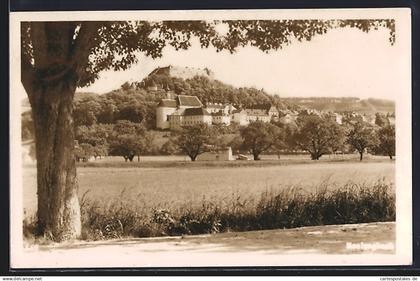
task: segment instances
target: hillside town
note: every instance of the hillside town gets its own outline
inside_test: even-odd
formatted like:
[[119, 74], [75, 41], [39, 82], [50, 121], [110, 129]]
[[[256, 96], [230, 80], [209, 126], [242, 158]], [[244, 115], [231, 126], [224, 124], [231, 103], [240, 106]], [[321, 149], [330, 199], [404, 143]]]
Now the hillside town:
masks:
[[192, 125], [200, 123], [204, 123], [209, 125], [216, 124], [220, 124], [229, 125], [233, 123], [243, 126], [249, 125], [250, 122], [257, 121], [269, 122], [273, 119], [278, 119], [280, 112], [273, 105], [263, 105], [250, 108], [239, 109], [231, 104], [213, 103], [208, 102], [205, 106], [196, 96], [178, 95], [175, 97], [161, 100], [156, 109], [156, 128], [161, 129], [173, 129], [188, 125]]
[[[160, 101], [156, 108], [156, 129], [170, 129], [168, 130], [178, 129], [184, 126], [188, 126], [203, 123], [208, 125], [223, 124], [228, 126], [233, 123], [242, 126], [246, 126], [255, 121], [269, 122], [273, 121], [280, 122], [284, 124], [290, 124], [295, 122], [300, 114], [312, 114], [331, 118], [332, 120], [341, 125], [345, 116], [354, 118], [358, 117], [366, 123], [375, 124], [375, 116], [353, 112], [340, 113], [313, 109], [292, 110], [288, 109], [278, 109], [273, 105], [269, 104], [257, 105], [245, 108], [236, 107], [232, 104], [212, 103], [203, 104], [197, 96], [181, 95], [176, 95], [168, 90], [167, 98]], [[386, 116], [387, 119], [390, 124], [395, 124], [395, 116]]]
[[[245, 132], [255, 130], [258, 137], [268, 132], [269, 144], [265, 145], [265, 153], [310, 153], [312, 159], [319, 159], [319, 148], [302, 147], [299, 137], [312, 139], [311, 134], [316, 134], [324, 127], [323, 136], [330, 135], [336, 142], [322, 148], [322, 154], [340, 151], [348, 153], [354, 152], [357, 147], [349, 147], [347, 141], [350, 131], [360, 125], [357, 133], [364, 133], [364, 129], [379, 135], [381, 129], [390, 129], [391, 135], [395, 124], [395, 106], [392, 101], [373, 99], [364, 99], [349, 97], [282, 97], [266, 93], [263, 89], [247, 88], [236, 88], [218, 81], [211, 70], [188, 67], [169, 66], [155, 69], [140, 82], [126, 82], [118, 89], [102, 95], [87, 93], [77, 94], [74, 103], [76, 146], [76, 160], [81, 161], [92, 161], [107, 156], [121, 156], [127, 161], [133, 161], [135, 154], [140, 160], [140, 155], [177, 155], [191, 152], [180, 143], [182, 132], [189, 133], [204, 140], [199, 152], [191, 158], [205, 161], [246, 159], [250, 157], [240, 155], [250, 153], [251, 145], [246, 143]], [[24, 160], [34, 159], [35, 150], [34, 146], [33, 123], [28, 100], [22, 106], [22, 138], [25, 142]], [[380, 136], [369, 136], [373, 140], [369, 147], [384, 155], [384, 149], [376, 147]], [[273, 141], [279, 138], [281, 130], [282, 136], [277, 148]], [[199, 127], [206, 127], [205, 131], [193, 132]], [[219, 147], [215, 150], [213, 142], [219, 142]], [[305, 126], [309, 122], [315, 122], [313, 126]], [[367, 152], [367, 147], [363, 147], [361, 153]], [[390, 158], [395, 153], [390, 149]], [[203, 123], [209, 126], [195, 126]], [[218, 138], [223, 139], [222, 147]], [[258, 155], [253, 155], [254, 159], [259, 159]], [[214, 147], [208, 152], [209, 147]]]

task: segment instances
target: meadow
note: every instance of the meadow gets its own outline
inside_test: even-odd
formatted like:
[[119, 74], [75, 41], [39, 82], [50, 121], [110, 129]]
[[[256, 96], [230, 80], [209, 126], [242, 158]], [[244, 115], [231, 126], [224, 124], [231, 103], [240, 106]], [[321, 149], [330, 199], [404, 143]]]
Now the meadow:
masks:
[[[309, 159], [310, 163], [295, 163], [280, 165], [263, 165], [264, 161], [256, 162], [247, 160], [250, 164], [254, 163], [260, 166], [230, 167], [193, 167], [195, 165], [170, 168], [104, 167], [78, 167], [79, 192], [80, 198], [85, 194], [85, 198], [103, 201], [117, 199], [141, 206], [146, 209], [191, 206], [199, 203], [204, 199], [216, 202], [228, 202], [237, 197], [244, 198], [259, 195], [263, 192], [280, 190], [292, 187], [298, 187], [308, 192], [313, 191], [322, 183], [328, 182], [329, 188], [334, 188], [350, 182], [371, 184], [379, 180], [383, 180], [387, 183], [394, 185], [395, 162], [388, 161], [370, 162], [327, 162], [315, 163]], [[23, 204], [27, 215], [32, 216], [36, 210], [36, 167], [24, 167], [23, 172]], [[243, 161], [235, 161], [240, 165]]]
[[[106, 163], [101, 166], [78, 166], [79, 192], [86, 239], [101, 239], [128, 236], [137, 236], [141, 237], [219, 232], [230, 230], [238, 231], [259, 229], [286, 228], [311, 225], [392, 220], [394, 215], [395, 162], [383, 159], [371, 159], [363, 162], [349, 160], [343, 161], [276, 161], [272, 160], [258, 161], [233, 161], [220, 167], [204, 162], [175, 164], [168, 168], [164, 161], [159, 169], [154, 162], [141, 162], [144, 167], [126, 166], [111, 167]], [[23, 202], [25, 209], [25, 218], [30, 221], [36, 211], [36, 168], [28, 166], [23, 169]], [[150, 163], [149, 167], [143, 163]]]

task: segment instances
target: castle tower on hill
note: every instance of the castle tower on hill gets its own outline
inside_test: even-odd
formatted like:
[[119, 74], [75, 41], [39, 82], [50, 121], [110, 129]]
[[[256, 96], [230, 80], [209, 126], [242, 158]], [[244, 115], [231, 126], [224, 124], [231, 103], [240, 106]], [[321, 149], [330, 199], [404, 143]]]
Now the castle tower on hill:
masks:
[[176, 66], [168, 65], [170, 66], [163, 67], [159, 67], [152, 71], [149, 75], [149, 76], [154, 75], [165, 75], [171, 77], [175, 77], [180, 78], [186, 80], [186, 79], [190, 79], [196, 76], [203, 76], [208, 78], [212, 80], [214, 80], [214, 73], [210, 70], [207, 68], [202, 69], [198, 68], [190, 67], [184, 67]]
[[[241, 125], [247, 125], [251, 122], [256, 121], [270, 122], [274, 118], [279, 118], [279, 113], [273, 105], [258, 106], [251, 108], [243, 108], [239, 109], [231, 104], [227, 104], [207, 102], [204, 106], [197, 96], [177, 95], [169, 89], [168, 85], [160, 85], [160, 89], [166, 90], [166, 98], [161, 100], [156, 109], [156, 128], [161, 129], [175, 129], [184, 126], [188, 126], [200, 123], [204, 123], [209, 125], [218, 124], [230, 125], [232, 122]], [[203, 76], [208, 78], [214, 80], [214, 73], [207, 68], [201, 69], [189, 67], [181, 67], [169, 65], [170, 66], [156, 68], [148, 76], [156, 75], [160, 75], [179, 78], [184, 80], [192, 78], [196, 76]]]

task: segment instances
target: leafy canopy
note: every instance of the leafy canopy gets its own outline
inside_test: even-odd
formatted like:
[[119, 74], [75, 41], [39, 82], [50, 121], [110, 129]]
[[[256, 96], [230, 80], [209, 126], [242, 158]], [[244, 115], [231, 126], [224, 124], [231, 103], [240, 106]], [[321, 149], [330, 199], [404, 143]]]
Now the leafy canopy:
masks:
[[328, 118], [311, 114], [309, 115], [303, 115], [298, 118], [298, 129], [294, 137], [294, 141], [299, 148], [309, 152], [311, 155], [312, 160], [317, 160], [323, 155], [338, 150], [344, 141], [344, 132], [337, 123]]
[[347, 142], [353, 149], [358, 151], [362, 155], [366, 148], [371, 148], [375, 146], [378, 142], [376, 134], [375, 129], [372, 125], [366, 122], [358, 121], [349, 132], [347, 138]]
[[378, 130], [378, 135], [377, 133], [378, 140], [378, 144], [376, 148], [376, 152], [380, 154], [384, 154], [389, 156], [392, 160], [392, 158], [395, 154], [395, 143], [396, 145], [395, 136], [395, 126], [393, 125], [386, 125]]
[[[318, 34], [323, 34], [334, 28], [350, 27], [359, 29], [365, 32], [382, 27], [389, 29], [389, 40], [392, 45], [395, 41], [395, 21], [390, 19], [370, 19], [368, 20], [278, 20], [274, 21], [262, 20], [192, 21], [159, 21], [155, 22], [137, 21], [88, 21], [54, 22], [21, 22], [21, 30], [22, 82], [29, 95], [34, 92], [32, 88], [34, 81], [38, 83], [37, 87], [45, 86], [49, 83], [55, 83], [64, 79], [76, 81], [77, 87], [87, 86], [95, 81], [101, 71], [110, 69], [117, 70], [124, 70], [134, 63], [138, 62], [138, 54], [142, 53], [153, 58], [162, 57], [162, 51], [165, 46], [173, 46], [176, 50], [190, 48], [192, 38], [197, 38], [202, 47], [214, 46], [217, 51], [226, 50], [233, 52], [239, 47], [248, 45], [256, 47], [266, 52], [278, 49], [290, 44], [295, 38], [299, 41], [308, 40]], [[224, 24], [227, 28], [227, 33], [219, 33], [216, 28]]]
[[195, 161], [197, 156], [205, 152], [212, 150], [214, 146], [213, 140], [217, 135], [216, 131], [206, 124], [202, 123], [198, 123], [196, 124], [182, 127], [179, 131], [175, 131], [174, 134], [175, 134], [174, 143], [178, 146], [181, 151], [190, 157], [192, 161]]
[[281, 132], [280, 131], [279, 127], [272, 124], [261, 121], [254, 121], [256, 122], [251, 122], [248, 126], [241, 129], [240, 133], [243, 140], [243, 148], [249, 150], [253, 155], [255, 160], [260, 160], [259, 156], [262, 152], [266, 151], [276, 143], [279, 142]]

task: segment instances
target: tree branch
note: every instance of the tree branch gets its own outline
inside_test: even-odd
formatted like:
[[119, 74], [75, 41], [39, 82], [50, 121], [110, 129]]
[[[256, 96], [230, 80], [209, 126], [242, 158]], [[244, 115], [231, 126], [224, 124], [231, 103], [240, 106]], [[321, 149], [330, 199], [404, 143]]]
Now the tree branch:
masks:
[[34, 93], [33, 88], [33, 84], [35, 77], [35, 71], [33, 67], [30, 62], [25, 59], [25, 56], [21, 56], [21, 82], [28, 96], [30, 102], [32, 106], [33, 104]]
[[48, 65], [47, 39], [47, 36], [45, 28], [45, 22], [33, 22], [30, 24], [31, 40], [33, 50], [34, 64], [36, 69], [41, 69]]
[[101, 23], [97, 22], [82, 22], [80, 28], [79, 32], [75, 40], [75, 41], [71, 57], [71, 64], [75, 69], [76, 73], [79, 75], [82, 73], [88, 62], [88, 58], [92, 47], [94, 43], [93, 37], [94, 37]]

